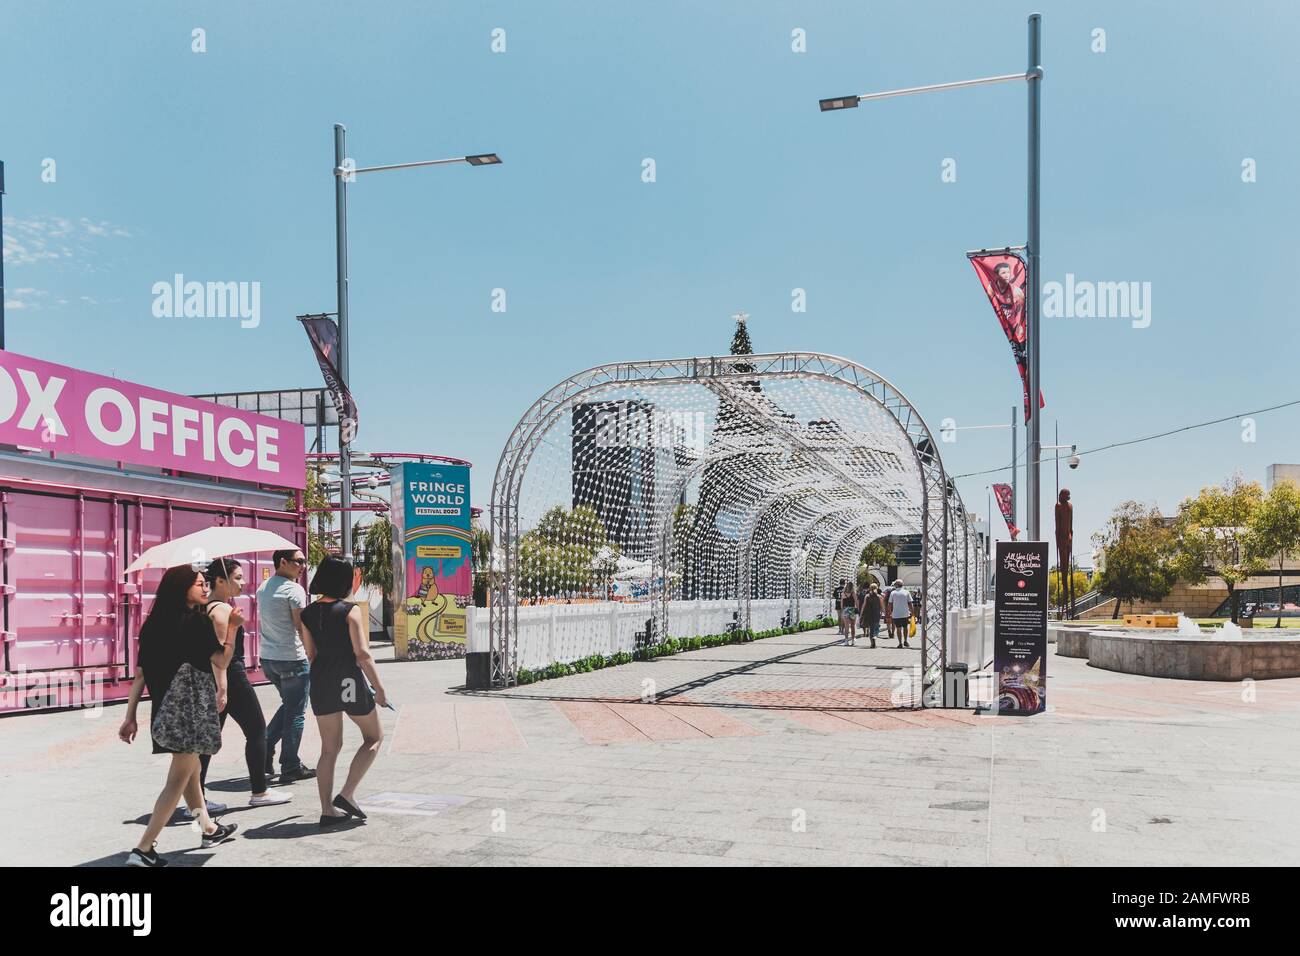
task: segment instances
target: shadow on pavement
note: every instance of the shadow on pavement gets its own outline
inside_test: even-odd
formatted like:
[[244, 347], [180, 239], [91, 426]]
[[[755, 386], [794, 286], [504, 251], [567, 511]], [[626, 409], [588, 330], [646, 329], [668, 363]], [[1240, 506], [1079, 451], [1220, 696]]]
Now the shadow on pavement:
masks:
[[351, 819], [326, 829], [320, 827], [316, 814], [308, 818], [298, 817], [288, 817], [259, 826], [247, 829], [243, 834], [246, 839], [254, 840], [275, 839], [290, 839], [327, 833], [346, 832], [365, 825], [364, 821]]

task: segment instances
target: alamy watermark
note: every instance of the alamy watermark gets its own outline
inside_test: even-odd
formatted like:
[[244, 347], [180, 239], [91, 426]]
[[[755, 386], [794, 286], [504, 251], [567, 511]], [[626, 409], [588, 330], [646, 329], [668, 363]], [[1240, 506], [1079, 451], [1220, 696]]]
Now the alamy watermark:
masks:
[[153, 297], [152, 315], [159, 318], [240, 318], [241, 328], [257, 328], [260, 324], [260, 310], [261, 290], [259, 281], [246, 281], [208, 282], [186, 281], [183, 274], [176, 273], [170, 283], [161, 281], [154, 283], [151, 290]]
[[1152, 283], [1148, 281], [1095, 282], [1088, 280], [1077, 280], [1073, 273], [1067, 273], [1064, 282], [1049, 281], [1042, 286], [1042, 315], [1047, 318], [1103, 318], [1130, 319], [1133, 328], [1147, 328], [1151, 323], [1151, 303]]
[[20, 670], [7, 674], [0, 684], [0, 712], [27, 710], [73, 708], [83, 709], [86, 719], [98, 718], [103, 712], [103, 681], [85, 673], [29, 672]]

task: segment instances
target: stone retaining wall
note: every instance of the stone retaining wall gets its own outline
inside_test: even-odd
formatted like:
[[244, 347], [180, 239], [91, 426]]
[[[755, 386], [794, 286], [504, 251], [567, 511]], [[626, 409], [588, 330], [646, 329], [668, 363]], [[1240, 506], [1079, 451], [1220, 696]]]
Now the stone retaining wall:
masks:
[[1300, 639], [1279, 638], [1220, 640], [1209, 637], [1196, 638], [1127, 629], [1108, 629], [1088, 632], [1060, 633], [1057, 642], [1057, 655], [1088, 659], [1090, 666], [1118, 672], [1173, 679], [1236, 681], [1247, 678], [1268, 679], [1300, 676]]

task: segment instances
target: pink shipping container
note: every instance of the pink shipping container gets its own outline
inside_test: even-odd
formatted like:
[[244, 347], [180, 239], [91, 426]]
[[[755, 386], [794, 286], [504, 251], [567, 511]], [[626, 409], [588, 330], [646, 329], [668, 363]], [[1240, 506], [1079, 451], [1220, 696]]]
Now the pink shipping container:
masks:
[[[124, 577], [122, 571], [136, 556], [157, 543], [213, 525], [252, 526], [272, 530], [306, 549], [306, 526], [300, 498], [294, 492], [147, 470], [127, 470], [15, 451], [0, 451], [0, 594], [4, 603], [0, 627], [0, 715], [126, 699], [134, 676], [138, 635], [162, 572], [148, 571]], [[260, 671], [257, 610], [251, 594], [272, 572], [269, 553], [243, 557], [247, 593], [238, 600], [246, 616], [245, 663], [254, 682], [264, 682]]]

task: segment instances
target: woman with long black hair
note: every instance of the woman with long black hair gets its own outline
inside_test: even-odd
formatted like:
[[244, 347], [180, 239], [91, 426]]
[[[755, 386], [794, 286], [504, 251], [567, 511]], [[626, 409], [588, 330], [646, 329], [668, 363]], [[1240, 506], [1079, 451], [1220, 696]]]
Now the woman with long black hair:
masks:
[[[301, 619], [307, 633], [302, 636], [311, 667], [310, 705], [317, 719], [321, 740], [321, 752], [317, 767], [317, 780], [322, 809], [320, 827], [333, 826], [349, 818], [365, 821], [366, 815], [355, 804], [355, 790], [378, 755], [383, 736], [376, 705], [385, 706], [388, 700], [369, 649], [368, 620], [364, 609], [345, 600], [353, 591], [354, 570], [352, 563], [328, 556], [320, 563], [308, 589], [319, 598], [302, 611]], [[335, 768], [342, 745], [344, 712], [362, 731], [363, 743], [351, 761], [346, 782], [337, 795], [331, 795]]]
[[[233, 717], [246, 738], [245, 755], [252, 794], [248, 805], [253, 807], [283, 804], [291, 801], [291, 794], [278, 793], [272, 794], [268, 791], [266, 768], [266, 723], [259, 700], [247, 676], [245, 664], [244, 628], [241, 624], [230, 627], [235, 600], [243, 590], [244, 576], [240, 562], [229, 558], [217, 558], [210, 563], [204, 573], [210, 589], [210, 597], [206, 609], [217, 634], [228, 634], [223, 644], [222, 658], [228, 689], [227, 707], [221, 714], [220, 720], [223, 730], [227, 717]], [[206, 795], [206, 779], [211, 756], [202, 754], [200, 779]]]
[[[129, 696], [125, 718], [119, 730], [119, 737], [129, 745], [137, 734], [136, 713], [140, 697], [147, 686], [151, 702], [150, 731], [154, 752], [172, 755], [167, 777], [140, 842], [129, 854], [125, 865], [140, 867], [164, 867], [168, 862], [155, 851], [156, 842], [183, 793], [186, 805], [198, 819], [202, 830], [201, 848], [212, 848], [231, 838], [238, 826], [215, 823], [206, 810], [200, 779], [200, 754], [213, 754], [221, 748], [219, 712], [225, 708], [227, 692], [222, 643], [204, 609], [210, 592], [204, 575], [189, 564], [169, 569], [161, 579], [150, 613], [141, 629], [135, 679]], [[242, 625], [243, 617], [235, 608], [227, 625]]]

